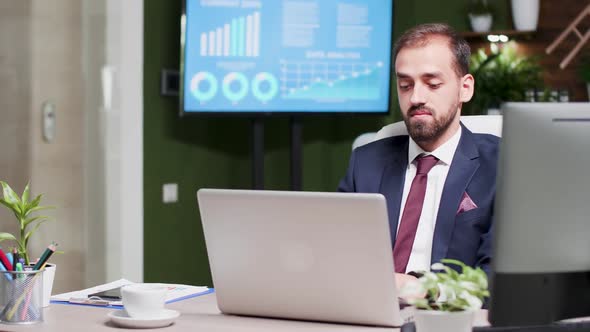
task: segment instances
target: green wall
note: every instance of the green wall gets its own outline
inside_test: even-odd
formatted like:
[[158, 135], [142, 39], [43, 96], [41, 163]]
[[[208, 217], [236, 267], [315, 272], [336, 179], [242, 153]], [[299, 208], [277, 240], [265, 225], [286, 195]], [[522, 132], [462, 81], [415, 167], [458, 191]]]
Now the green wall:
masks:
[[[179, 22], [182, 1], [151, 0], [144, 3], [144, 223], [144, 277], [147, 282], [167, 282], [212, 285], [196, 200], [196, 191], [200, 188], [251, 188], [250, 147], [250, 119], [226, 117], [204, 117], [178, 118], [178, 99], [159, 95], [160, 70], [164, 68], [178, 68], [180, 43]], [[392, 103], [395, 107], [390, 116], [332, 116], [303, 118], [303, 189], [314, 191], [334, 191], [346, 168], [353, 139], [363, 132], [374, 131], [386, 124], [400, 118], [396, 99]], [[462, 31], [467, 28], [464, 11], [466, 0], [446, 0], [442, 6], [438, 1], [416, 0], [396, 0], [395, 5], [395, 20], [394, 35], [418, 23], [437, 21], [445, 21]], [[268, 189], [289, 190], [289, 120], [285, 118], [266, 118], [265, 123], [265, 184]], [[164, 183], [179, 183], [179, 202], [164, 205], [161, 200], [161, 188]]]

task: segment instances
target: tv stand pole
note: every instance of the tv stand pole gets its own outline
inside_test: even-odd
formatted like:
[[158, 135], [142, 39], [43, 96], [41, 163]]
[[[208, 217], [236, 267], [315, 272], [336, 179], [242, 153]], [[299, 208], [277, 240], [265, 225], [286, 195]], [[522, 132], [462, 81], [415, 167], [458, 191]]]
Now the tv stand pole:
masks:
[[254, 117], [252, 124], [252, 188], [258, 190], [264, 189], [264, 123], [262, 117]]
[[291, 190], [296, 191], [302, 191], [302, 123], [300, 118], [296, 117], [291, 117], [290, 121], [291, 141], [290, 169], [291, 171]]

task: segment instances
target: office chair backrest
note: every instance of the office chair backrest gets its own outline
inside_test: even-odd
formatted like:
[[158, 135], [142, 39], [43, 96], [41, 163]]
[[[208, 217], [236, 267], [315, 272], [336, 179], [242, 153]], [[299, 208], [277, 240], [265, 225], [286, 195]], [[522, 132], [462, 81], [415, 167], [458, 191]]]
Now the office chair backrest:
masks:
[[[475, 133], [483, 133], [490, 134], [501, 137], [502, 131], [502, 115], [476, 115], [474, 116], [461, 116], [461, 122], [470, 130]], [[403, 121], [399, 121], [385, 126], [377, 132], [369, 133], [364, 133], [357, 137], [353, 143], [352, 149], [374, 141], [393, 136], [407, 135], [407, 130]]]

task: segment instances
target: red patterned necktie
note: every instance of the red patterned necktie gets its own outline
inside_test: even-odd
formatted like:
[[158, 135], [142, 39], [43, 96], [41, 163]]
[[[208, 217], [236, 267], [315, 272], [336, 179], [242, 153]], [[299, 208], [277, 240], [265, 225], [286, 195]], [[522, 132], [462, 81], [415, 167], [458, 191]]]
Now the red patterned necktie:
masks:
[[427, 177], [428, 173], [437, 163], [439, 159], [431, 155], [426, 156], [421, 156], [416, 159], [417, 163], [417, 172], [412, 182], [411, 187], [406, 202], [394, 245], [393, 254], [394, 258], [395, 272], [400, 273], [405, 273], [409, 258], [413, 245], [421, 213], [425, 195], [427, 183]]

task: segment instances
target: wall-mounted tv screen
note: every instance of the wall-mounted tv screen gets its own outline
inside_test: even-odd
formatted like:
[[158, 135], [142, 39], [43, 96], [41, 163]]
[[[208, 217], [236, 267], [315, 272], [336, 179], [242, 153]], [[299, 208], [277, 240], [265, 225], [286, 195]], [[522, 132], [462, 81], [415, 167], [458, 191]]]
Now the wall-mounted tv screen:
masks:
[[182, 114], [205, 113], [388, 113], [390, 94], [393, 0], [185, 0], [182, 25], [181, 84], [181, 110]]

